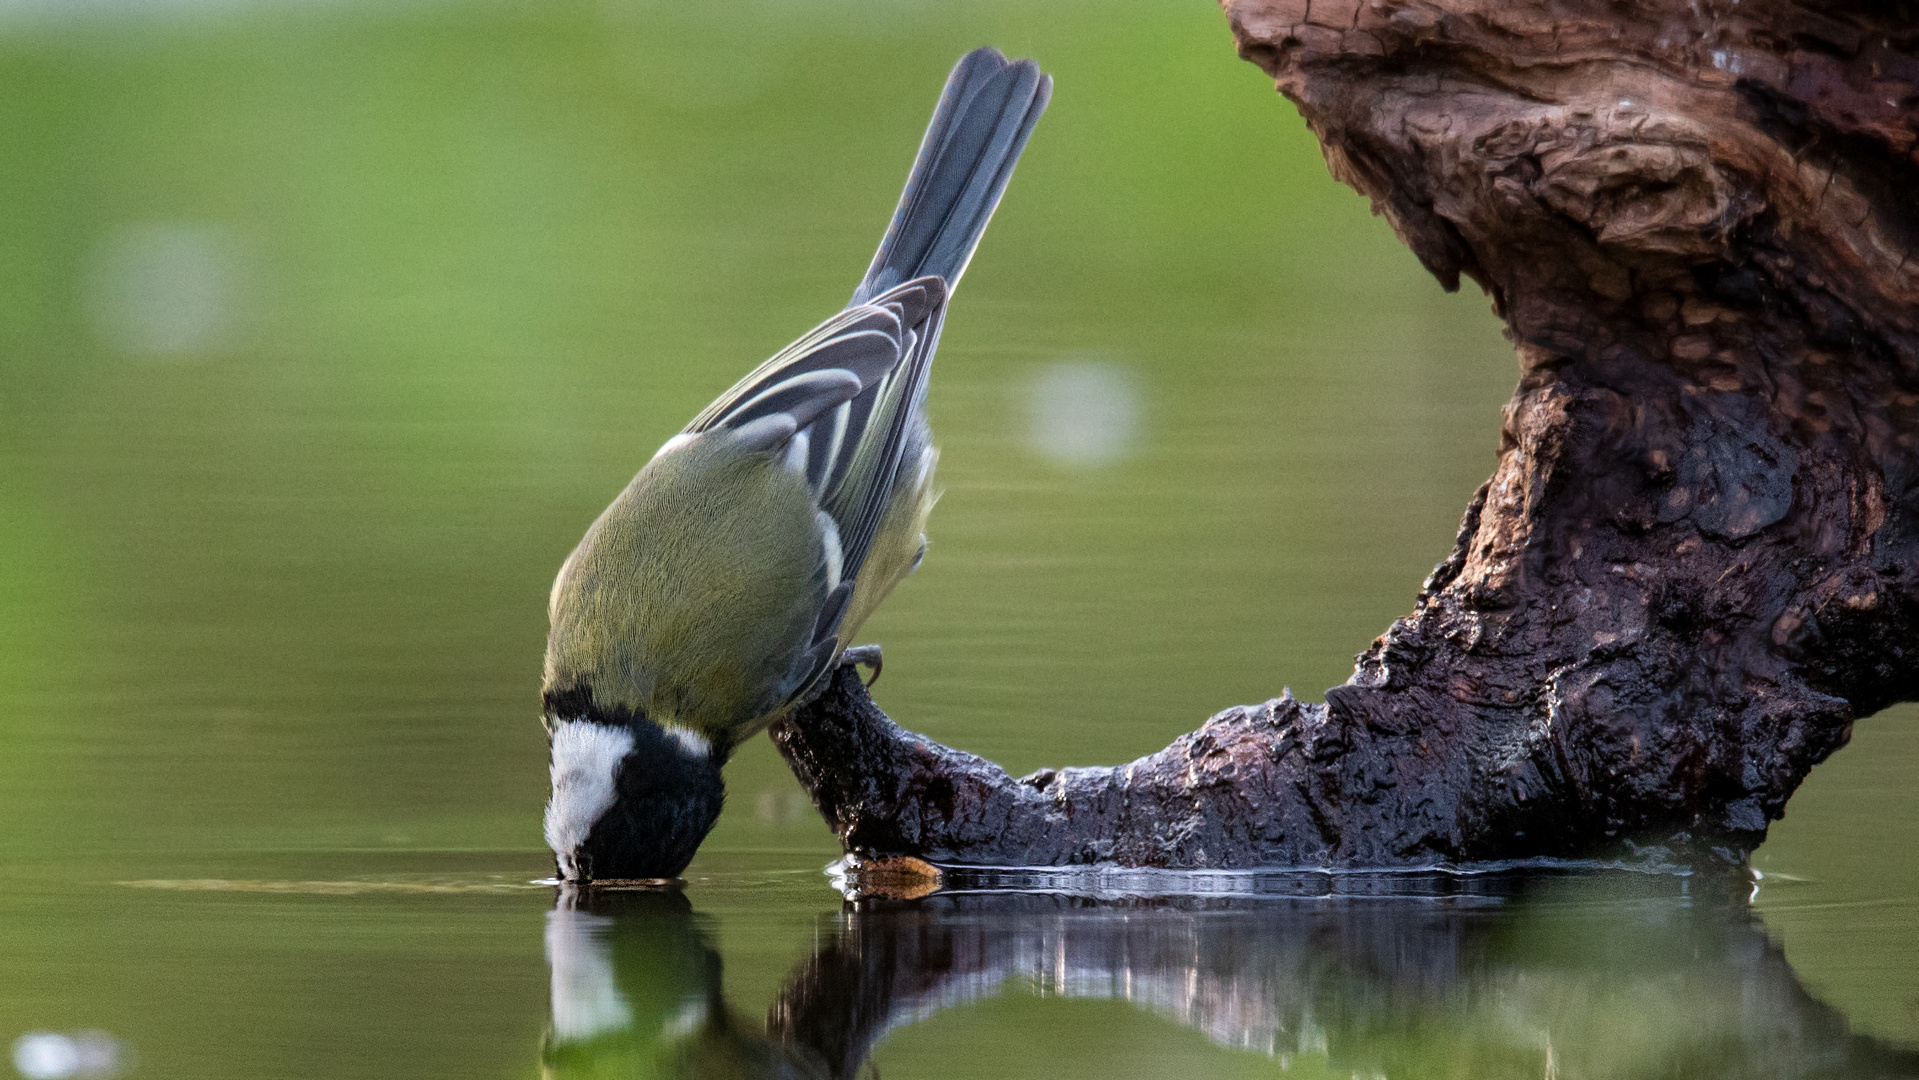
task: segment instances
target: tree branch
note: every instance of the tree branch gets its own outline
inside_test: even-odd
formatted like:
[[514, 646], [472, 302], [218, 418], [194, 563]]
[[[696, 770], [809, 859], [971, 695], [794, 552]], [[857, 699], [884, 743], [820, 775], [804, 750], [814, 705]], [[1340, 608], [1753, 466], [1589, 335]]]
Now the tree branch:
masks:
[[1160, 753], [1119, 768], [1047, 770], [1015, 782], [995, 766], [900, 731], [842, 674], [826, 697], [776, 727], [774, 737], [850, 852], [977, 864], [1119, 863], [1167, 867], [1394, 866], [1674, 852], [1677, 858], [1743, 859], [1813, 765], [1846, 743], [1853, 718], [1919, 695], [1919, 272], [1908, 256], [1919, 235], [1919, 29], [1913, 5], [1581, 0], [1504, 4], [1467, 0], [1227, 0], [1239, 53], [1269, 72], [1321, 141], [1334, 176], [1361, 191], [1448, 289], [1466, 275], [1488, 291], [1519, 354], [1522, 381], [1506, 410], [1499, 466], [1468, 508], [1453, 552], [1321, 707], [1281, 700], [1224, 712]]

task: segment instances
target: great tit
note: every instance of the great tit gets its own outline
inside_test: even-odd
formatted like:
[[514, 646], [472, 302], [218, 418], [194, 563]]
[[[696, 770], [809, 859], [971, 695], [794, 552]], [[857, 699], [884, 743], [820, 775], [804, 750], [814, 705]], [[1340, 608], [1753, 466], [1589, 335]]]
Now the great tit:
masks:
[[552, 787], [543, 829], [563, 879], [672, 878], [683, 870], [720, 813], [724, 792], [720, 768], [740, 742], [821, 690], [862, 622], [923, 557], [936, 454], [924, 409], [928, 377], [948, 302], [1050, 97], [1051, 81], [1032, 60], [1010, 62], [996, 49], [982, 48], [963, 56], [949, 77], [887, 232], [848, 306], [763, 363], [668, 440], [595, 522], [563, 565], [551, 590], [543, 691]]

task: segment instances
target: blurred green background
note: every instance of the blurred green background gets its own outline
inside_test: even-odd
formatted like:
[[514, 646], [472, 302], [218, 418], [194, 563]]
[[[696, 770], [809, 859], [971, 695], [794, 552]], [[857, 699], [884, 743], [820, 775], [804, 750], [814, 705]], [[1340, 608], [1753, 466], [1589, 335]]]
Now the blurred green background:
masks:
[[[0, 969], [39, 973], [0, 989], [0, 1040], [30, 1028], [104, 1026], [156, 1045], [141, 1068], [255, 1076], [290, 1045], [309, 1075], [373, 1075], [342, 1049], [358, 1030], [421, 1074], [531, 1069], [544, 1008], [538, 893], [510, 888], [546, 871], [538, 826], [547, 782], [537, 694], [547, 586], [581, 532], [659, 443], [748, 368], [842, 304], [878, 241], [948, 66], [981, 42], [1042, 60], [1058, 88], [950, 315], [930, 397], [944, 485], [927, 562], [867, 627], [888, 657], [878, 701], [905, 725], [1022, 771], [1150, 753], [1221, 707], [1334, 685], [1449, 548], [1461, 508], [1488, 472], [1515, 366], [1481, 295], [1444, 295], [1359, 197], [1330, 180], [1311, 134], [1255, 67], [1235, 59], [1224, 20], [1210, 3], [740, 3], [4, 0], [0, 7]], [[1817, 771], [1756, 863], [1774, 873], [1757, 905], [1807, 982], [1877, 1034], [1919, 1041], [1919, 810], [1909, 796], [1919, 740], [1907, 708], [1860, 724], [1854, 747]], [[750, 1001], [763, 1003], [836, 899], [817, 874], [836, 849], [768, 742], [756, 739], [728, 769], [729, 808], [692, 873], [720, 883], [695, 893]], [[124, 879], [322, 880], [471, 884], [482, 893], [375, 893], [371, 899], [111, 887]], [[427, 1044], [404, 1040], [481, 1000], [517, 1019]], [[355, 994], [353, 975], [398, 955], [418, 977]], [[191, 1034], [231, 997], [236, 1051]]]

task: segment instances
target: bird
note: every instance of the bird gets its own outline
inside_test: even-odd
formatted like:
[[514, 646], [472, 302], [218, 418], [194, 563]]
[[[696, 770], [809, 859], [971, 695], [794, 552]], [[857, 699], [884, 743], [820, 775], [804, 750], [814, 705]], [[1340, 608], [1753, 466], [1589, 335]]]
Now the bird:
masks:
[[1052, 81], [1032, 59], [1012, 61], [987, 46], [962, 56], [949, 75], [888, 228], [848, 305], [758, 366], [667, 441], [591, 525], [551, 586], [542, 690], [543, 722], [549, 735], [551, 791], [543, 822], [561, 880], [675, 879], [720, 815], [724, 797], [722, 766], [740, 742], [819, 694], [842, 662], [878, 663], [877, 646], [848, 647], [869, 614], [923, 560], [937, 454], [925, 410], [928, 378], [949, 304], [1052, 90]]

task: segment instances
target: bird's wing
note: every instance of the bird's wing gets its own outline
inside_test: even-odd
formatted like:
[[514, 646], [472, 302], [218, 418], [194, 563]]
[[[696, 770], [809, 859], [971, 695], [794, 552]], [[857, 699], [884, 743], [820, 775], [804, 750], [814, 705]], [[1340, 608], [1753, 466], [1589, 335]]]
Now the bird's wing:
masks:
[[845, 578], [852, 580], [862, 567], [897, 486], [900, 469], [918, 466], [904, 461], [915, 425], [924, 425], [923, 406], [929, 371], [945, 311], [943, 282], [935, 277], [903, 284], [875, 299], [876, 304], [907, 290], [937, 290], [936, 301], [926, 306], [924, 317], [908, 325], [902, 339], [900, 360], [886, 375], [851, 400], [818, 418], [803, 436], [810, 443], [807, 454], [807, 472], [823, 510], [834, 518], [840, 533]]
[[945, 309], [946, 287], [941, 278], [929, 277], [908, 282], [833, 316], [768, 360], [705, 409], [676, 440], [720, 428], [735, 430], [753, 449], [784, 452], [785, 464], [804, 475], [837, 534], [828, 538], [838, 552], [836, 579], [852, 581], [864, 559], [897, 475], [908, 426], [923, 402], [927, 372]]
[[784, 445], [825, 413], [856, 398], [890, 374], [910, 352], [916, 328], [945, 303], [945, 288], [938, 279], [928, 278], [904, 284], [868, 302], [850, 306], [779, 351], [707, 407], [681, 433], [688, 437], [717, 428], [734, 429], [759, 449], [772, 450]]
[[709, 406], [660, 451], [665, 454], [683, 440], [717, 429], [732, 429], [751, 449], [779, 454], [786, 467], [804, 475], [820, 509], [818, 517], [824, 555], [822, 573], [827, 590], [804, 666], [814, 670], [802, 678], [795, 692], [804, 690], [836, 651], [836, 633], [854, 584], [895, 488], [914, 423], [920, 423], [928, 371], [945, 310], [947, 287], [939, 277], [909, 281], [837, 314], [769, 359]]

